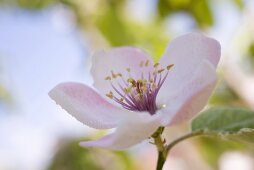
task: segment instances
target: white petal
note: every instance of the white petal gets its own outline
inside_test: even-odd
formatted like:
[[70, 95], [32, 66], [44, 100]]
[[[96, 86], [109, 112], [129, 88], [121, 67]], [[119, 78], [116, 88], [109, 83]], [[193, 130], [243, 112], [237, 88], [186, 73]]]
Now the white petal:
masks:
[[151, 136], [156, 130], [160, 125], [161, 114], [159, 113], [158, 113], [153, 116], [149, 115], [149, 113], [145, 112], [133, 112], [127, 117], [123, 121], [116, 130], [115, 132], [98, 140], [94, 141], [85, 141], [80, 143], [81, 146], [86, 147], [98, 147], [116, 150], [120, 150], [125, 149], [141, 142]]
[[161, 59], [160, 64], [165, 66], [170, 64], [174, 64], [174, 67], [170, 71], [168, 76], [162, 87], [160, 92], [157, 98], [159, 103], [161, 104], [166, 102], [171, 92], [177, 89], [185, 86], [189, 81], [193, 75], [196, 70], [205, 58], [208, 61], [216, 68], [220, 57], [220, 44], [215, 40], [202, 35], [197, 33], [191, 33], [177, 38], [171, 42], [167, 49], [165, 54]]
[[99, 129], [112, 128], [116, 126], [122, 118], [124, 114], [130, 113], [128, 111], [117, 107], [109, 103], [98, 94], [94, 90], [87, 86], [83, 84], [79, 83], [75, 83], [69, 82], [71, 83], [63, 83], [58, 85], [49, 92], [49, 96], [58, 104], [70, 114], [78, 120], [88, 126]]
[[192, 118], [192, 117], [203, 109], [207, 102], [215, 86], [216, 82], [216, 71], [214, 67], [209, 61], [205, 60], [204, 60], [200, 66], [198, 68], [195, 73], [190, 79], [186, 86], [183, 88], [178, 89], [178, 91], [175, 91], [168, 101], [165, 108], [161, 110], [164, 114], [164, 125], [171, 125], [187, 121]]
[[[94, 86], [103, 94], [105, 94], [109, 92], [112, 88], [109, 82], [105, 80], [106, 77], [112, 75], [111, 71], [112, 71], [117, 74], [117, 73], [121, 73], [126, 80], [129, 78], [129, 74], [126, 69], [130, 68], [131, 72], [131, 74], [130, 72], [132, 78], [141, 78], [142, 73], [143, 71], [144, 75], [148, 75], [147, 72], [151, 70], [153, 65], [153, 62], [149, 55], [145, 53], [141, 50], [136, 48], [130, 47], [122, 47], [120, 48], [114, 48], [108, 51], [100, 51], [94, 54], [92, 58], [92, 64], [91, 73], [93, 77], [94, 81]], [[149, 66], [140, 68], [140, 64], [142, 61], [145, 62], [149, 59]], [[118, 80], [114, 80], [114, 82], [117, 82], [122, 83], [122, 79], [118, 77]]]

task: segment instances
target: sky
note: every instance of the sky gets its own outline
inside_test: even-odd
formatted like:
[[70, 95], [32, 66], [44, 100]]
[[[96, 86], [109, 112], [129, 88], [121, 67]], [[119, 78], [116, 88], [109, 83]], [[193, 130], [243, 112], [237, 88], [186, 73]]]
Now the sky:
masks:
[[56, 85], [61, 82], [70, 81], [76, 81], [91, 84], [92, 82], [88, 70], [88, 62], [89, 54], [86, 48], [86, 43], [81, 37], [79, 31], [73, 25], [71, 17], [68, 18], [70, 12], [62, 7], [56, 7], [38, 12], [29, 12], [16, 9], [5, 9], [0, 11], [0, 46], [1, 76], [0, 81], [11, 93], [12, 99], [12, 103], [1, 107], [0, 112], [0, 169], [39, 169], [43, 169], [50, 159], [49, 155], [53, 155], [59, 136], [79, 136], [86, 133], [87, 129], [61, 109], [48, 97], [48, 92]]

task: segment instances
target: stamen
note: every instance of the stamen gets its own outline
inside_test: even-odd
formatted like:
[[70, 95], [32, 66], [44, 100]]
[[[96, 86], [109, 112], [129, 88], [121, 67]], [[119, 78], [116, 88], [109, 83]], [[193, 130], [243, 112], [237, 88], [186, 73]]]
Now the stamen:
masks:
[[[161, 87], [165, 81], [169, 73], [169, 70], [174, 66], [173, 64], [169, 65], [164, 68], [159, 68], [159, 63], [156, 63], [152, 66], [154, 67], [152, 71], [148, 72], [148, 75], [144, 75], [145, 73], [141, 71], [140, 77], [137, 79], [131, 76], [131, 69], [126, 67], [126, 71], [128, 72], [127, 76], [120, 73], [115, 73], [112, 69], [110, 76], [105, 77], [105, 80], [110, 80], [110, 84], [116, 95], [114, 95], [112, 91], [105, 95], [119, 104], [124, 108], [133, 111], [147, 111], [151, 114], [155, 114], [157, 109], [161, 109], [165, 105], [159, 106], [156, 105], [156, 98], [159, 91]], [[149, 60], [145, 60], [140, 62], [140, 67], [145, 67], [149, 66]], [[113, 84], [113, 81], [117, 81], [118, 87]], [[120, 79], [117, 78], [120, 77]]]
[[145, 64], [146, 68], [149, 64], [149, 60], [146, 60]]
[[127, 94], [130, 93], [132, 88], [131, 87], [129, 88], [124, 88], [124, 92]]
[[137, 85], [136, 81], [132, 78], [130, 78], [126, 81], [130, 83], [131, 83], [132, 87], [136, 87]]
[[154, 65], [154, 69], [155, 68], [159, 66], [159, 63], [155, 63]]
[[167, 66], [167, 70], [169, 70], [175, 65], [173, 64]]
[[114, 73], [113, 70], [111, 72], [112, 78], [117, 78], [117, 74]]
[[111, 91], [107, 94], [105, 95], [111, 99], [113, 99], [114, 95], [113, 97], [113, 92]]
[[105, 80], [111, 80], [111, 78], [112, 77], [109, 76], [105, 77]]
[[159, 74], [163, 72], [165, 69], [161, 69], [157, 71]]

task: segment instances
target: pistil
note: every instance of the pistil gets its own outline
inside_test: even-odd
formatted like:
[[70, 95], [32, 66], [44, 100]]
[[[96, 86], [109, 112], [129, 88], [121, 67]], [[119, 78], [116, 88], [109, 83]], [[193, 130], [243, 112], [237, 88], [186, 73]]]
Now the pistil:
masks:
[[[129, 75], [126, 80], [121, 73], [115, 73], [112, 69], [111, 75], [106, 77], [105, 80], [109, 81], [109, 82], [113, 90], [105, 95], [119, 104], [124, 108], [128, 110], [135, 111], [148, 111], [151, 115], [155, 114], [158, 108], [156, 104], [156, 98], [159, 91], [161, 87], [165, 81], [168, 75], [170, 69], [175, 65], [172, 64], [165, 67], [167, 68], [159, 68], [159, 63], [154, 64], [152, 72], [149, 72], [146, 80], [145, 75], [141, 75], [140, 79], [135, 80], [131, 75], [131, 68], [125, 68]], [[149, 59], [140, 63], [140, 70], [143, 67], [148, 67], [149, 63]], [[113, 83], [116, 81], [117, 86]], [[123, 83], [120, 83], [120, 78]]]

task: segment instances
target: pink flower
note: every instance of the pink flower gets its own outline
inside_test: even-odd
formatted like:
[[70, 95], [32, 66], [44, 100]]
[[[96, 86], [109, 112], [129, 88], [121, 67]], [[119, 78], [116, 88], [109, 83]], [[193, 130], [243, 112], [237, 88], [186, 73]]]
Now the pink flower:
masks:
[[115, 132], [95, 141], [86, 141], [79, 143], [85, 147], [100, 147], [119, 150], [124, 149], [140, 142], [146, 139], [161, 126], [170, 126], [189, 120], [205, 106], [216, 84], [216, 69], [220, 56], [220, 44], [215, 40], [196, 33], [192, 33], [179, 37], [172, 41], [159, 63], [154, 64], [153, 60], [145, 53], [139, 49], [131, 47], [127, 47], [115, 48], [111, 50], [97, 52], [92, 58], [92, 64], [91, 73], [94, 79], [94, 86], [98, 92], [84, 84], [71, 82], [59, 84], [49, 92], [50, 97], [58, 103], [64, 109], [78, 120], [88, 126], [98, 129], [103, 129], [116, 128]]

